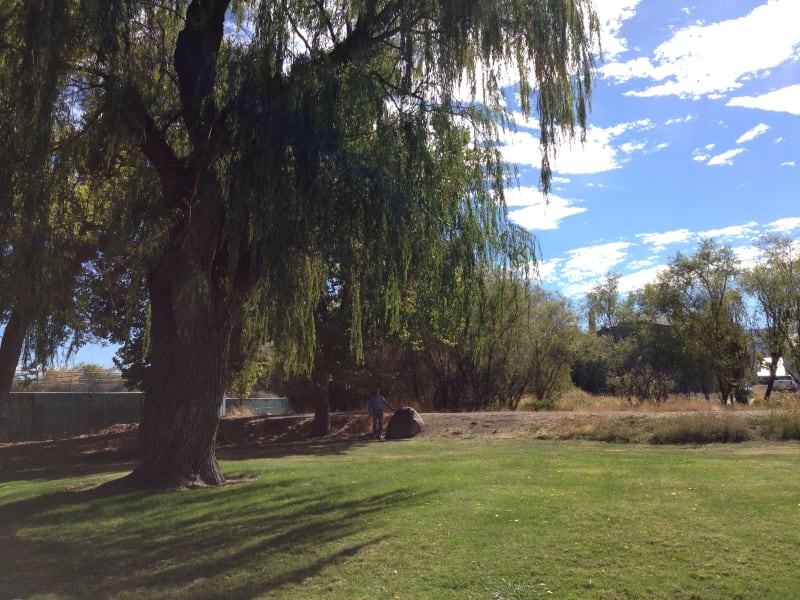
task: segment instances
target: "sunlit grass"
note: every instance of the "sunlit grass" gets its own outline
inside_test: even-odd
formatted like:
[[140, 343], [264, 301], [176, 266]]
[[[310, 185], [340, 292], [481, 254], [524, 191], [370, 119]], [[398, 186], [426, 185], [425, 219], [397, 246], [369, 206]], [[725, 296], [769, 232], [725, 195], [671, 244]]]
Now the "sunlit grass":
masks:
[[695, 446], [612, 445], [593, 442], [544, 442], [522, 438], [497, 440], [475, 439], [317, 445], [294, 444], [265, 450], [263, 457], [223, 461], [224, 471], [256, 478], [246, 483], [215, 490], [120, 493], [88, 488], [120, 474], [102, 472], [51, 479], [43, 471], [4, 473], [0, 482], [0, 590], [9, 598], [421, 598], [788, 598], [796, 594], [798, 579], [795, 567], [800, 538], [800, 445], [793, 442]]

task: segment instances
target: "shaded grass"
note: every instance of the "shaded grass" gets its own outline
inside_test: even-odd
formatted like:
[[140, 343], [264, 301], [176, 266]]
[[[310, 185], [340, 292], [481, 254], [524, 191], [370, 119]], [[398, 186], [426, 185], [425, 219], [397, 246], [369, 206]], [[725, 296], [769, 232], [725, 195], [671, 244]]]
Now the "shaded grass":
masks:
[[417, 440], [356, 446], [332, 455], [307, 455], [298, 443], [279, 457], [223, 461], [226, 473], [257, 477], [253, 482], [213, 490], [112, 493], [90, 487], [122, 474], [114, 472], [51, 478], [6, 477], [0, 489], [0, 587], [5, 597], [88, 598], [468, 598], [788, 598], [797, 594], [796, 553], [800, 543], [800, 444], [754, 443], [681, 447], [632, 444], [620, 446], [581, 441], [545, 442], [522, 438], [497, 440], [476, 438], [465, 440]]

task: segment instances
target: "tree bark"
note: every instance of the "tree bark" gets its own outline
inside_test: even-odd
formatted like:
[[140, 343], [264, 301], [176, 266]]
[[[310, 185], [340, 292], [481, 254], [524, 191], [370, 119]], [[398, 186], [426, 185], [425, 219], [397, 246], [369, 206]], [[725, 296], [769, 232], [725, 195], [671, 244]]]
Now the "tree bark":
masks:
[[128, 478], [139, 486], [168, 486], [192, 484], [218, 485], [225, 482], [217, 461], [215, 451], [220, 406], [226, 386], [231, 337], [248, 289], [246, 248], [229, 248], [230, 236], [225, 236], [225, 212], [220, 179], [207, 148], [217, 115], [212, 93], [216, 74], [216, 56], [222, 39], [224, 18], [230, 0], [192, 0], [187, 9], [185, 29], [179, 34], [173, 58], [182, 102], [182, 115], [193, 150], [185, 159], [177, 156], [147, 110], [137, 89], [124, 89], [122, 117], [159, 176], [163, 188], [165, 206], [171, 213], [168, 237], [158, 263], [150, 268], [148, 280], [151, 313], [149, 367], [145, 383], [145, 397], [139, 429], [140, 462]]
[[315, 391], [317, 395], [315, 405], [315, 413], [312, 425], [311, 437], [322, 437], [330, 434], [331, 427], [330, 412], [330, 396], [329, 391], [330, 385], [330, 375], [325, 371], [324, 373], [318, 374], [317, 381], [315, 381]]
[[151, 322], [151, 362], [139, 431], [140, 461], [130, 477], [137, 483], [148, 486], [217, 485], [225, 482], [215, 455], [216, 435], [219, 419], [219, 411], [225, 388], [231, 336], [235, 316], [231, 310], [233, 305], [224, 294], [210, 286], [204, 290], [194, 277], [186, 277], [186, 270], [199, 275], [190, 263], [173, 257], [168, 264], [152, 276], [150, 282]]
[[5, 327], [0, 345], [0, 408], [4, 405], [8, 397], [22, 350], [27, 324], [19, 306], [15, 306], [11, 311], [10, 315]]
[[775, 353], [771, 353], [771, 362], [769, 368], [769, 375], [766, 389], [764, 397], [764, 401], [769, 401], [773, 388], [777, 370], [778, 362], [780, 358], [780, 354]]

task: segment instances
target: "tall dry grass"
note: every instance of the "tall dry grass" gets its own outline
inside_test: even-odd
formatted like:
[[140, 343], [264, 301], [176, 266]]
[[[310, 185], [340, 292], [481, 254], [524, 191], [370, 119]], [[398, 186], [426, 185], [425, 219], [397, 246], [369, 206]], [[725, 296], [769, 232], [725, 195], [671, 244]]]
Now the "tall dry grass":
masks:
[[[764, 401], [764, 386], [756, 386], [753, 397], [748, 405], [736, 403], [725, 407], [714, 393], [707, 399], [700, 394], [686, 395], [672, 394], [663, 402], [644, 402], [630, 401], [624, 397], [607, 395], [596, 396], [574, 387], [563, 394], [554, 404], [554, 409], [559, 411], [582, 412], [612, 412], [623, 411], [646, 412], [725, 412], [754, 410], [789, 409], [800, 408], [800, 392], [774, 392], [768, 401]], [[533, 405], [532, 399], [523, 399], [519, 406], [520, 410], [531, 409]]]

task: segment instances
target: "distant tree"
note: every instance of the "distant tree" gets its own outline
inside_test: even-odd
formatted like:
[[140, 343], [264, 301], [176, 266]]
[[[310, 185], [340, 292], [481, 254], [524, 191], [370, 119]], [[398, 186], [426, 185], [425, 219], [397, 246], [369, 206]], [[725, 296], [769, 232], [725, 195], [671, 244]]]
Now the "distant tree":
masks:
[[633, 315], [630, 297], [622, 297], [619, 291], [620, 274], [616, 273], [607, 273], [603, 279], [595, 284], [586, 295], [585, 303], [589, 330], [579, 339], [577, 355], [572, 367], [572, 380], [575, 385], [590, 393], [617, 393], [632, 343], [630, 339]]
[[796, 376], [800, 373], [800, 251], [797, 240], [781, 236], [766, 236], [757, 243], [762, 252], [762, 260], [745, 274], [745, 289], [757, 300], [761, 321], [758, 331], [759, 338], [771, 357], [770, 380], [767, 390], [768, 397], [778, 364], [779, 358], [783, 357], [785, 366]]
[[592, 325], [599, 327], [607, 333], [613, 343], [618, 343], [624, 336], [620, 329], [621, 323], [625, 321], [629, 312], [620, 296], [619, 287], [620, 274], [608, 272], [602, 281], [596, 283], [586, 295], [587, 312], [590, 316], [589, 320]]
[[729, 246], [721, 246], [707, 239], [702, 241], [697, 251], [691, 256], [677, 255], [670, 263], [668, 269], [659, 276], [659, 308], [667, 318], [682, 342], [689, 350], [688, 355], [714, 374], [723, 404], [734, 398], [735, 391], [747, 381], [750, 365], [749, 342], [746, 325], [746, 312], [738, 284], [740, 271], [738, 262]]
[[756, 337], [771, 359], [768, 364], [769, 376], [764, 397], [767, 401], [771, 394], [778, 366], [786, 351], [787, 332], [791, 326], [792, 316], [791, 288], [786, 288], [783, 273], [783, 260], [791, 256], [791, 239], [769, 236], [762, 239], [758, 244], [765, 259], [742, 273], [742, 289], [756, 301], [759, 325], [756, 330]]
[[517, 341], [512, 351], [519, 361], [526, 365], [525, 376], [525, 390], [535, 398], [535, 408], [552, 408], [555, 401], [570, 384], [570, 375], [576, 352], [576, 344], [579, 333], [577, 316], [565, 298], [535, 287], [531, 293], [530, 307], [516, 333]]

